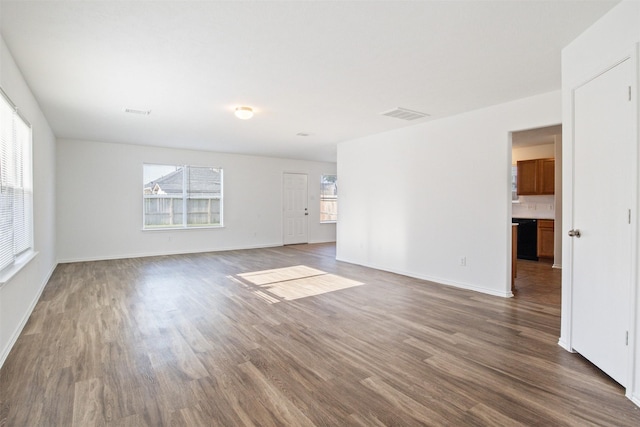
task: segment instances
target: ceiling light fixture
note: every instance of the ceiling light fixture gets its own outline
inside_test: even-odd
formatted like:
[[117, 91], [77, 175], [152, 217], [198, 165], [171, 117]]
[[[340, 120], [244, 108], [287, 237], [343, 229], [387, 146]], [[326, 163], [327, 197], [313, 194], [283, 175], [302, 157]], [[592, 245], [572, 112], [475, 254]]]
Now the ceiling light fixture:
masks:
[[235, 110], [235, 116], [240, 119], [245, 120], [249, 119], [254, 116], [252, 115], [254, 114], [252, 108], [244, 106], [240, 106], [242, 107], [237, 107]]

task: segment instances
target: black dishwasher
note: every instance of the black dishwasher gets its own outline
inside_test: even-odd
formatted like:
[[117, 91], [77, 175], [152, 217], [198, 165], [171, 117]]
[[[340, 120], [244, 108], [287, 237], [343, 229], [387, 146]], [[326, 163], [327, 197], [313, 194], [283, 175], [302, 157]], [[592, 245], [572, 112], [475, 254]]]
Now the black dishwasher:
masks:
[[537, 252], [537, 219], [516, 218], [512, 218], [512, 222], [518, 224], [517, 251], [517, 258], [521, 259], [538, 261]]

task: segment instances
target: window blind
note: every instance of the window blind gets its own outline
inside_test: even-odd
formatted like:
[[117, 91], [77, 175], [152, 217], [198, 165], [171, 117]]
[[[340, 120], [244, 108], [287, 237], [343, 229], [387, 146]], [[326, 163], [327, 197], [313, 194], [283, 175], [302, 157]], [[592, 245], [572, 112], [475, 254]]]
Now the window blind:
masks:
[[31, 177], [31, 127], [18, 113], [15, 107], [4, 93], [0, 89], [0, 256], [0, 271], [11, 265], [17, 256], [32, 248], [32, 227], [33, 219]]

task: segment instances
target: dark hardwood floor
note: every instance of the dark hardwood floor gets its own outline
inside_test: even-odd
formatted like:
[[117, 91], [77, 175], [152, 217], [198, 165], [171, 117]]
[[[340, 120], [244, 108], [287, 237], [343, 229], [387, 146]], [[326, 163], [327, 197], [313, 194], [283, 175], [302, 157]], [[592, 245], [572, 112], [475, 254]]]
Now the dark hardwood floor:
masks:
[[501, 425], [579, 426], [592, 425], [640, 426], [640, 410], [624, 397], [622, 388], [577, 354], [570, 354], [559, 347], [559, 299], [535, 288], [535, 279], [526, 280], [525, 267], [520, 270], [518, 297], [510, 299], [489, 296], [335, 261], [335, 245], [323, 244], [240, 251], [63, 264], [56, 269], [25, 328], [0, 371], [0, 426], [150, 426], [173, 425], [200, 426], [336, 426]]
[[545, 304], [551, 305], [559, 308], [561, 303], [561, 270], [552, 268], [552, 261], [545, 260], [541, 259], [541, 261], [517, 260], [517, 275], [515, 283], [516, 289], [515, 295], [518, 299]]

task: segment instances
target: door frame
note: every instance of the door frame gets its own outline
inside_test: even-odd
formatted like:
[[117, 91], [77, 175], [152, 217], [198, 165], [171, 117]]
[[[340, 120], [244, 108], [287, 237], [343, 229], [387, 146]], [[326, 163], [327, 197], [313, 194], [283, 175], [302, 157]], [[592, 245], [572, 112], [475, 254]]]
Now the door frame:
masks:
[[637, 192], [639, 188], [638, 179], [639, 150], [640, 138], [638, 130], [639, 118], [638, 99], [640, 95], [639, 84], [638, 50], [640, 45], [636, 44], [631, 49], [627, 48], [614, 58], [602, 63], [599, 69], [595, 70], [583, 81], [571, 86], [567, 92], [563, 91], [563, 115], [568, 126], [563, 126], [563, 206], [562, 245], [563, 251], [561, 324], [561, 335], [559, 339], [559, 345], [569, 352], [575, 352], [572, 345], [573, 267], [573, 245], [567, 231], [574, 228], [574, 148], [576, 142], [574, 136], [575, 117], [574, 104], [576, 90], [601, 75], [625, 61], [630, 60], [636, 76], [632, 90], [632, 107], [636, 111], [634, 115], [636, 122], [633, 130], [635, 143], [633, 147], [634, 153], [631, 169], [632, 183], [631, 245], [630, 282], [628, 341], [626, 396], [630, 399], [638, 386], [634, 380], [637, 367], [635, 362], [637, 352], [636, 348], [637, 336], [636, 320], [638, 313], [638, 222], [640, 217], [637, 212], [640, 208]]
[[[555, 177], [555, 182], [554, 203], [555, 207], [554, 224], [554, 255], [552, 268], [557, 269], [562, 269], [562, 235], [563, 211], [562, 207], [563, 203], [563, 164], [562, 145], [563, 147], [562, 134], [559, 138], [555, 138], [554, 145], [554, 156], [556, 164], [554, 173]], [[541, 129], [549, 127], [558, 126], [564, 127], [563, 123], [559, 122], [522, 129], [508, 131], [508, 148], [507, 152], [508, 178], [508, 196], [507, 253], [507, 285], [506, 297], [517, 297], [512, 288], [512, 273], [514, 266], [512, 263], [512, 253], [513, 249], [512, 234], [513, 205], [512, 196], [512, 181], [513, 151], [514, 150], [513, 137], [514, 133]]]

